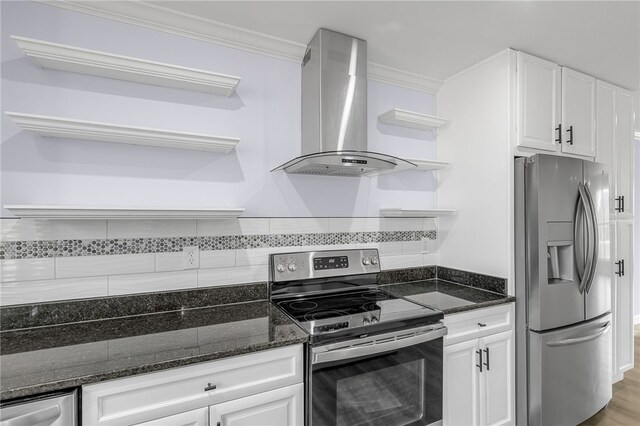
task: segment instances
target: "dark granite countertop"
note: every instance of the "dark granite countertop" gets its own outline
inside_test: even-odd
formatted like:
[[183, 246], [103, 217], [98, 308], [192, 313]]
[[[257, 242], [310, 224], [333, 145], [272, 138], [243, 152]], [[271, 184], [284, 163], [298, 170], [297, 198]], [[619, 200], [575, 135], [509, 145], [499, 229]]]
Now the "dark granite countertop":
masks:
[[507, 303], [515, 302], [515, 297], [476, 288], [439, 279], [429, 279], [381, 286], [382, 289], [396, 296], [405, 298], [412, 301], [444, 311], [445, 315], [482, 308]]
[[91, 383], [213, 360], [307, 341], [308, 336], [285, 315], [267, 301], [252, 302], [99, 320], [5, 331], [0, 332], [0, 399], [5, 400], [74, 387]]

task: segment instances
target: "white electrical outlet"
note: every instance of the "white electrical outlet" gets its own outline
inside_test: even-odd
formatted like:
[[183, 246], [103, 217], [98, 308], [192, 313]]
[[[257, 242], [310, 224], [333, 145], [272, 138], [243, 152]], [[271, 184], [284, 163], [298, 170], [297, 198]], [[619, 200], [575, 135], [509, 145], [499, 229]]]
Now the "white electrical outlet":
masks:
[[195, 269], [199, 268], [199, 246], [186, 246], [188, 247], [183, 247], [183, 251], [184, 269]]

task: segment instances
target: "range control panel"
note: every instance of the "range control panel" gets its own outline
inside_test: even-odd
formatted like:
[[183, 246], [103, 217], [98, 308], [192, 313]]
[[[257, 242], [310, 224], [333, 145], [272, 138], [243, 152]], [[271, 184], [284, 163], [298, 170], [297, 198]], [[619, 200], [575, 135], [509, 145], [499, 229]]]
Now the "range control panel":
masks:
[[378, 249], [353, 249], [351, 250], [299, 252], [271, 254], [269, 263], [271, 280], [275, 282], [330, 277], [344, 276], [380, 272]]

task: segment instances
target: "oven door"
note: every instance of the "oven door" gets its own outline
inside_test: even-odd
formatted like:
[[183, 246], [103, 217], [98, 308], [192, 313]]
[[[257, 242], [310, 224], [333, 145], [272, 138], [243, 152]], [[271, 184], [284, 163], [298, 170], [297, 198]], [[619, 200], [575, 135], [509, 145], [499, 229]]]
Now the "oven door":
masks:
[[308, 385], [309, 391], [307, 413], [308, 421], [311, 426], [392, 426], [441, 424], [442, 414], [443, 337], [446, 333], [446, 328], [439, 324], [437, 329], [416, 329], [394, 334], [389, 334], [311, 348], [311, 375]]

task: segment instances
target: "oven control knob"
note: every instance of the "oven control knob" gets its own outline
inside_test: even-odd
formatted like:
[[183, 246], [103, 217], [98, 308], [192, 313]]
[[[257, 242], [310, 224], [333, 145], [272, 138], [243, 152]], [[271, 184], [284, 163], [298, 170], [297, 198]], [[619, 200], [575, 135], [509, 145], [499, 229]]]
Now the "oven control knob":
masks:
[[363, 265], [368, 265], [372, 262], [371, 261], [368, 257], [364, 257], [362, 260]]
[[379, 260], [377, 257], [372, 257], [371, 260], [371, 264], [375, 265], [378, 264]]
[[378, 318], [374, 316], [371, 319], [371, 323], [373, 324], [378, 323]]
[[288, 266], [289, 271], [293, 272], [296, 271], [297, 268], [295, 263], [290, 263]]
[[284, 272], [286, 269], [284, 264], [282, 263], [278, 263], [276, 266], [276, 270], [279, 272]]
[[364, 318], [363, 321], [363, 325], [367, 325], [370, 324], [370, 320], [366, 318]]

